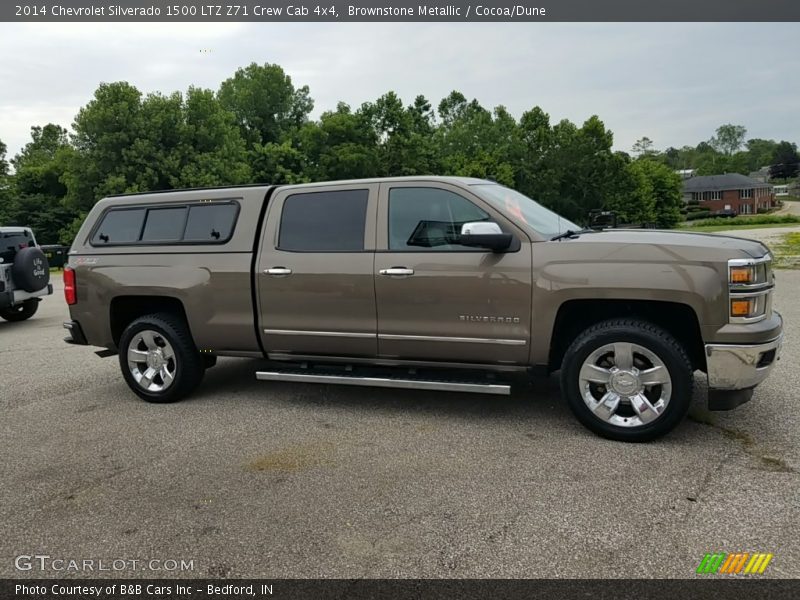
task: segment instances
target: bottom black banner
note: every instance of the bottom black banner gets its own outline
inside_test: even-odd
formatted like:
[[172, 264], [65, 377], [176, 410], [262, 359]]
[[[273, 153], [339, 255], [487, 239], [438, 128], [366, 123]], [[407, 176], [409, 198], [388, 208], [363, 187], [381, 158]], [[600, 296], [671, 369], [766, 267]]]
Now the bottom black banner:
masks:
[[19, 580], [0, 580], [0, 599], [100, 600], [148, 600], [293, 599], [368, 599], [405, 600], [435, 598], [479, 599], [584, 598], [593, 600], [648, 599], [681, 600], [685, 598], [718, 598], [787, 600], [800, 598], [800, 580], [727, 578], [682, 580], [414, 580], [408, 579], [386, 580], [190, 580], [113, 580], [109, 579]]

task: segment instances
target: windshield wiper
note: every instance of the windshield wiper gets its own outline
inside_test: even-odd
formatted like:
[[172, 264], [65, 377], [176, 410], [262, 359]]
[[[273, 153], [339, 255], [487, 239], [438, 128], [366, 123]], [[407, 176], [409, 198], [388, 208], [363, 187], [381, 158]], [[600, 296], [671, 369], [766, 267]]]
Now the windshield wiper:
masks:
[[592, 229], [582, 229], [575, 231], [569, 229], [552, 237], [549, 241], [554, 241], [571, 238], [575, 238], [582, 234], [595, 232], [598, 230]]

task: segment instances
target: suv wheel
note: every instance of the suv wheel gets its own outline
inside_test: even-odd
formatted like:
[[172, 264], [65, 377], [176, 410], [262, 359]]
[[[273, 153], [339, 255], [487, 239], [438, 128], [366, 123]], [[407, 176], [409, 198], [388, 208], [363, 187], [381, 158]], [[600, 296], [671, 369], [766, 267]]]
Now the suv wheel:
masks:
[[37, 312], [39, 304], [39, 299], [30, 299], [16, 306], [0, 309], [0, 316], [7, 321], [16, 322], [25, 320], [33, 316]]
[[161, 403], [173, 402], [183, 398], [193, 391], [203, 378], [205, 368], [184, 321], [171, 314], [156, 314], [144, 316], [133, 321], [124, 331], [120, 339], [119, 361], [124, 378], [129, 387], [139, 396], [148, 402]]
[[561, 380], [562, 391], [571, 409], [581, 423], [597, 434], [614, 440], [636, 442], [650, 441], [671, 431], [682, 419], [688, 410], [691, 399], [693, 379], [691, 364], [683, 347], [666, 331], [646, 321], [634, 319], [612, 319], [592, 326], [579, 335], [567, 350], [562, 367]]

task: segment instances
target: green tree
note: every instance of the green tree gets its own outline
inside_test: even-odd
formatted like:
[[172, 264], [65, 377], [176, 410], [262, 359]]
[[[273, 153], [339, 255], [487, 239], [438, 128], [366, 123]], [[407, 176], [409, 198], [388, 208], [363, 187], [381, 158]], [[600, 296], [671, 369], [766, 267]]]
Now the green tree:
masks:
[[549, 115], [538, 106], [522, 114], [519, 124], [520, 159], [516, 172], [516, 186], [518, 190], [527, 195], [548, 204], [557, 196], [559, 173], [552, 160], [552, 154], [555, 149], [554, 133], [550, 125]]
[[746, 149], [748, 156], [748, 167], [751, 172], [771, 164], [778, 144], [773, 140], [768, 140], [756, 138], [746, 141]]
[[0, 178], [4, 179], [8, 176], [9, 166], [7, 159], [6, 161], [7, 148], [6, 144], [0, 140]]
[[727, 171], [727, 157], [716, 149], [710, 142], [701, 142], [696, 147], [693, 154], [694, 158], [692, 168], [696, 169], [698, 175], [710, 175], [722, 173]]
[[632, 147], [632, 151], [635, 155], [640, 156], [645, 156], [650, 155], [655, 153], [653, 146], [653, 141], [648, 137], [644, 136], [635, 142]]
[[233, 113], [245, 139], [250, 143], [281, 143], [291, 132], [296, 130], [308, 120], [308, 115], [313, 109], [313, 101], [310, 97], [308, 86], [295, 88], [290, 77], [279, 65], [251, 63], [248, 67], [238, 69], [234, 75], [222, 83], [219, 90], [219, 98], [223, 108]]
[[9, 164], [6, 159], [7, 147], [0, 139], [0, 227], [8, 222], [9, 218], [7, 214], [8, 206], [10, 201], [9, 182]]
[[655, 224], [660, 228], [673, 228], [681, 219], [681, 210], [683, 206], [682, 193], [682, 182], [680, 176], [666, 166], [655, 161], [647, 160], [639, 160], [634, 163], [633, 167], [641, 170], [648, 181], [652, 193]]
[[79, 211], [88, 211], [98, 199], [106, 195], [117, 193], [142, 191], [135, 180], [140, 177], [139, 165], [128, 161], [130, 150], [142, 133], [142, 94], [134, 87], [126, 82], [102, 83], [95, 92], [94, 97], [87, 105], [79, 110], [73, 125], [74, 132], [73, 141], [76, 151], [70, 156], [65, 178], [67, 189], [67, 200], [70, 206]]
[[233, 115], [224, 109], [213, 91], [190, 87], [187, 93], [184, 108], [184, 125], [181, 134], [181, 164], [179, 186], [184, 187], [215, 186], [248, 183], [252, 176], [244, 141], [236, 127]]
[[791, 178], [797, 176], [800, 166], [800, 155], [797, 150], [797, 145], [786, 141], [781, 141], [776, 147], [772, 159], [772, 165], [770, 169], [770, 175], [774, 178]]
[[458, 92], [453, 92], [438, 105], [442, 123], [435, 131], [434, 141], [437, 153], [441, 161], [441, 169], [444, 174], [478, 177], [493, 180], [506, 185], [515, 185], [515, 166], [519, 159], [521, 148], [519, 141], [519, 129], [517, 123], [504, 107], [498, 106], [493, 112], [489, 112], [474, 99], [469, 102]]
[[746, 135], [746, 127], [739, 125], [725, 124], [717, 128], [715, 136], [710, 140], [710, 144], [718, 151], [727, 155], [731, 155], [741, 148], [744, 143]]
[[37, 126], [31, 128], [31, 140], [11, 161], [14, 166], [14, 176], [9, 178], [8, 190], [10, 196], [6, 204], [5, 217], [10, 223], [29, 226], [33, 229], [39, 243], [46, 244], [58, 243], [59, 233], [64, 224], [75, 217], [74, 211], [64, 205], [63, 200], [67, 189], [61, 181], [65, 170], [64, 154], [71, 151], [67, 137], [67, 131], [56, 124], [48, 124], [43, 127]]
[[297, 137], [297, 148], [305, 157], [305, 175], [311, 179], [322, 180], [329, 179], [334, 180], [377, 176], [380, 172], [380, 163], [377, 133], [368, 115], [361, 111], [353, 112], [350, 106], [344, 103], [339, 103], [335, 111], [327, 111], [321, 115], [319, 123], [310, 123], [303, 127]]
[[625, 163], [624, 171], [620, 178], [620, 186], [619, 193], [609, 196], [604, 204], [603, 208], [614, 211], [621, 223], [646, 224], [655, 221], [655, 199], [653, 185], [648, 175], [645, 163], [650, 161], [640, 160], [632, 161], [628, 159]]
[[100, 85], [92, 101], [79, 111], [74, 124], [75, 151], [66, 157], [68, 167], [64, 180], [67, 186], [67, 200], [72, 208], [80, 212], [87, 212], [99, 198], [109, 194], [203, 186], [237, 184], [249, 182], [252, 176], [246, 147], [233, 114], [224, 108], [213, 91], [190, 87], [185, 96], [178, 92], [166, 96], [156, 92], [143, 98], [137, 89], [124, 82]]

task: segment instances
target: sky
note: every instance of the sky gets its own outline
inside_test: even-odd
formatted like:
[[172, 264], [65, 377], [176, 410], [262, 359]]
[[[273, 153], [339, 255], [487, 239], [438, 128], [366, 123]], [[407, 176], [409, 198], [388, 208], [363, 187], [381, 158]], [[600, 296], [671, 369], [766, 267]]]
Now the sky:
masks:
[[215, 89], [239, 67], [255, 62], [280, 64], [297, 86], [308, 85], [315, 104], [314, 117], [344, 101], [355, 107], [393, 89], [407, 104], [422, 93], [435, 105], [453, 89], [489, 108], [502, 104], [516, 117], [538, 104], [555, 122], [565, 118], [579, 124], [596, 113], [614, 133], [614, 149], [629, 151], [635, 140], [648, 135], [657, 149], [696, 144], [711, 137], [718, 126], [727, 122], [746, 126], [749, 138], [785, 139], [800, 144], [800, 23], [563, 23], [202, 23], [158, 24], [73, 23], [0, 23], [0, 139], [7, 144], [10, 158], [30, 139], [30, 126], [53, 122], [69, 128], [78, 109], [89, 101], [100, 82], [127, 81], [146, 93], [184, 91], [191, 85]]

